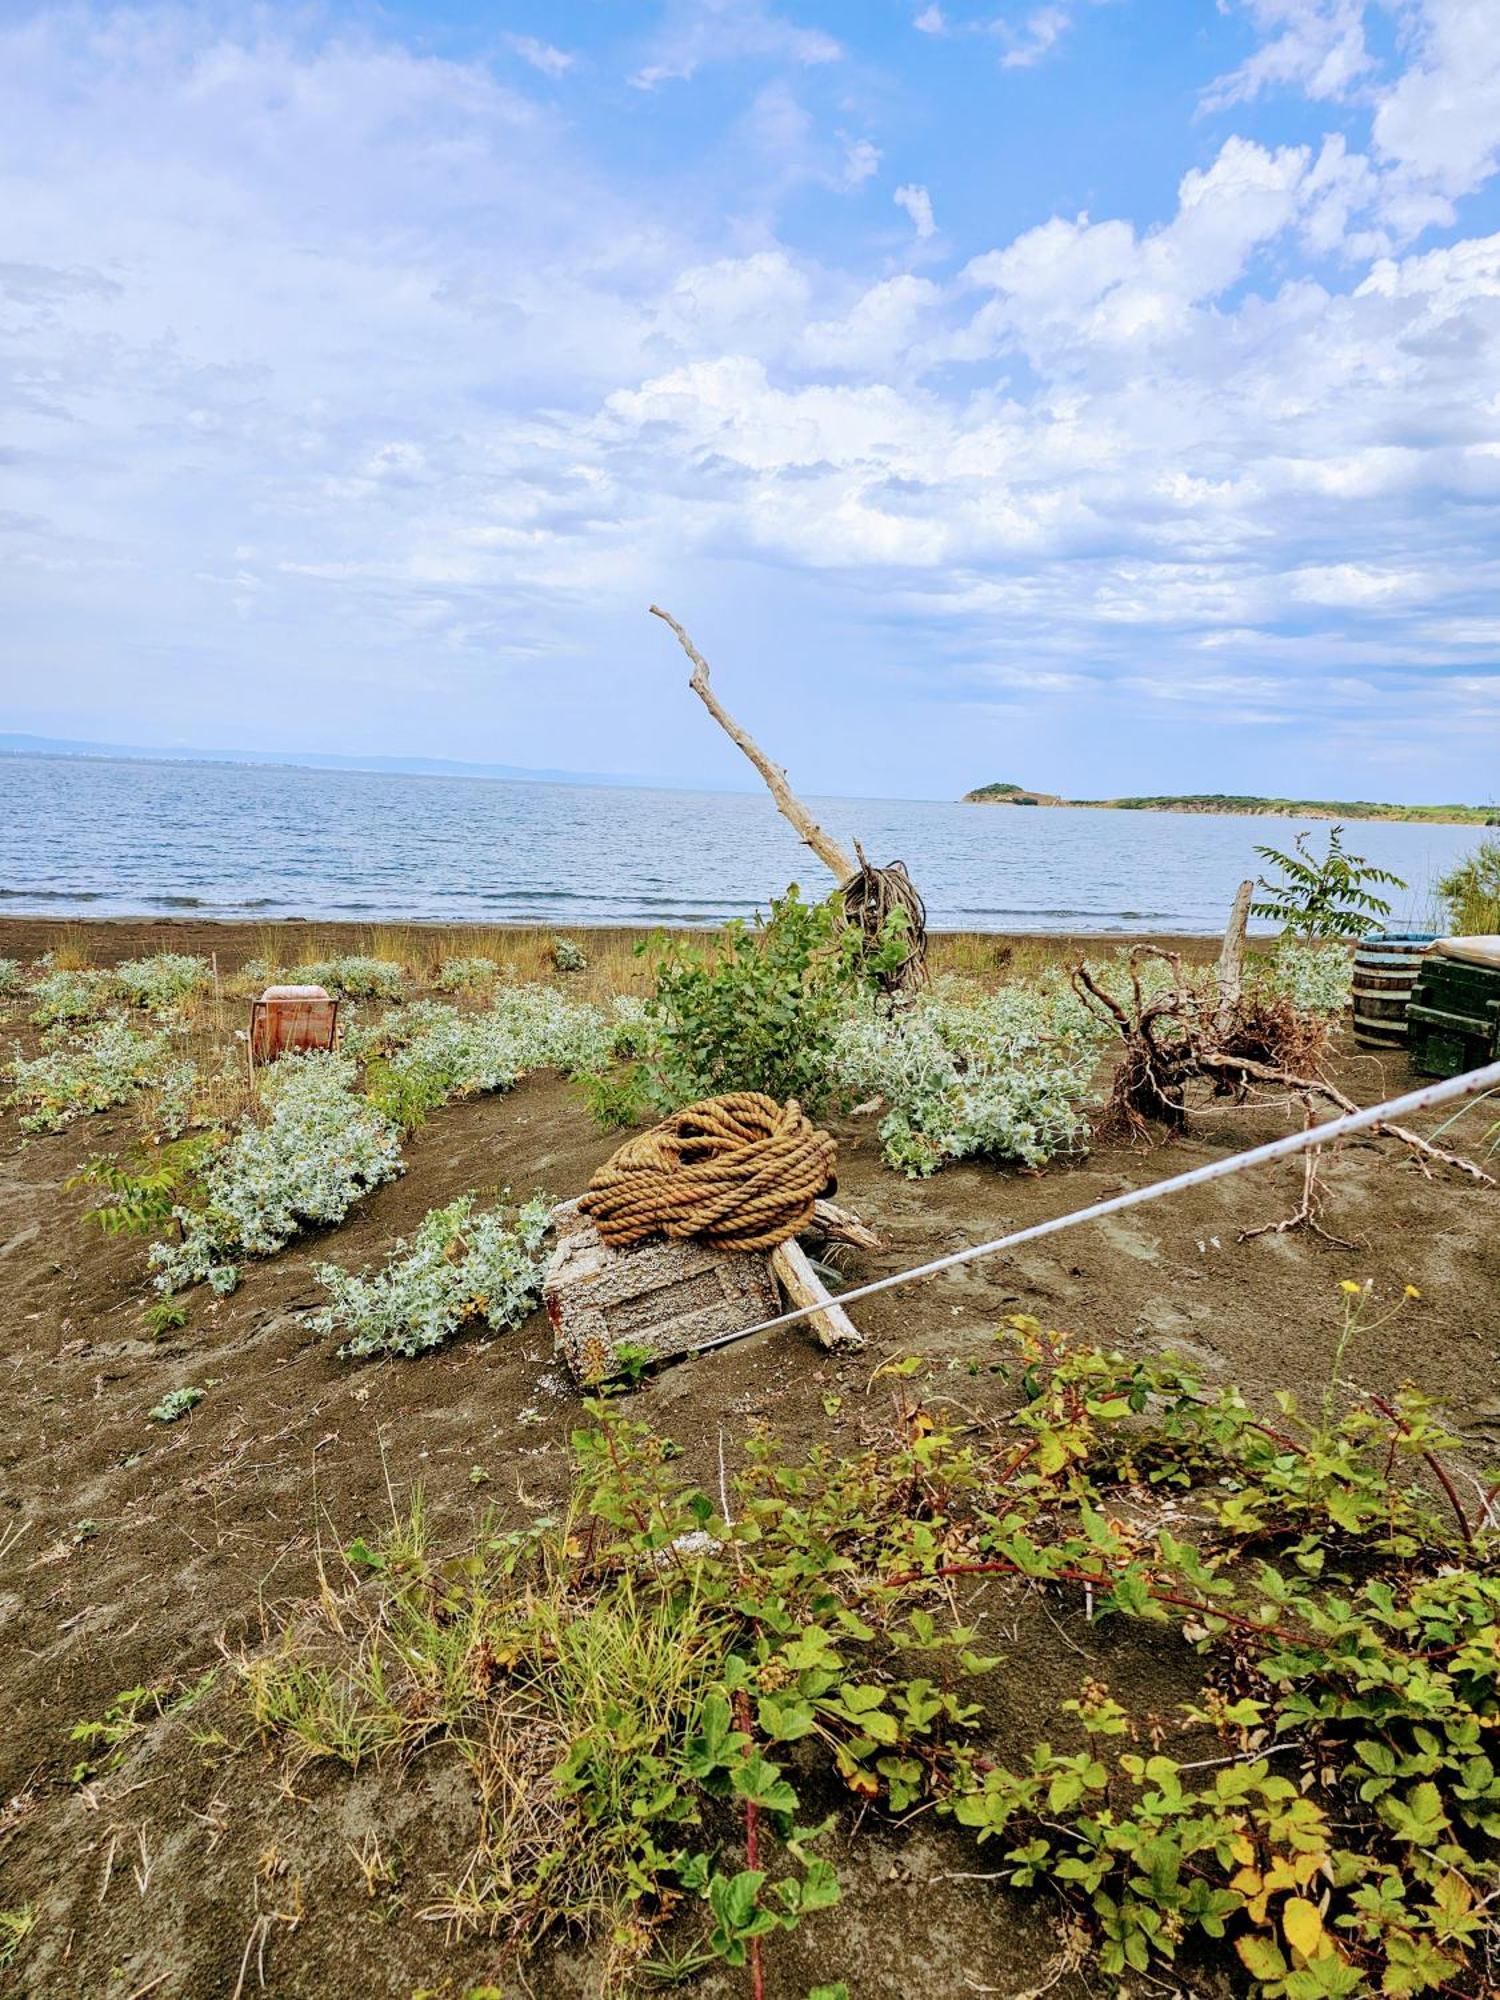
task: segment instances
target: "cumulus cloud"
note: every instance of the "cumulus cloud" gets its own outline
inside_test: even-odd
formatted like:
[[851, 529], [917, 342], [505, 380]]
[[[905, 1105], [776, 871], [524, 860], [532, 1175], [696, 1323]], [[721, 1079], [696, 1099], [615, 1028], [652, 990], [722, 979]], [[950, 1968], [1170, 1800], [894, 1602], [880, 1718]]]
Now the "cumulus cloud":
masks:
[[1204, 109], [1219, 110], [1248, 100], [1274, 87], [1291, 87], [1314, 99], [1343, 98], [1373, 67], [1364, 34], [1365, 0], [1243, 0], [1243, 9], [1264, 41], [1243, 64], [1211, 85], [1204, 96]]
[[[50, 733], [140, 738], [142, 701], [162, 732], [267, 741], [267, 714], [295, 718], [304, 742], [445, 752], [485, 742], [508, 761], [656, 770], [676, 712], [634, 653], [643, 604], [667, 587], [735, 638], [773, 605], [816, 610], [819, 672], [837, 702], [869, 684], [869, 646], [898, 633], [913, 699], [1079, 706], [1208, 732], [1232, 715], [1369, 762], [1372, 707], [1419, 755], [1444, 755], [1435, 702], [1471, 757], [1494, 729], [1500, 634], [1500, 238], [1461, 224], [1494, 152], [1459, 0], [1412, 13], [1404, 70], [1348, 69], [1336, 7], [1256, 12], [1268, 48], [1297, 29], [1307, 53], [1236, 87], [1234, 122], [1278, 86], [1331, 103], [1337, 65], [1313, 64], [1314, 30], [1344, 49], [1349, 129], [1273, 145], [1246, 132], [1185, 134], [1183, 173], [1161, 212], [1126, 213], [1110, 198], [973, 239], [950, 260], [926, 190], [913, 178], [893, 195], [927, 246], [910, 272], [879, 193], [863, 105], [820, 103], [806, 76], [836, 54], [766, 6], [724, 4], [672, 13], [644, 56], [688, 77], [711, 60], [746, 64], [730, 189], [760, 139], [840, 221], [802, 238], [768, 201], [665, 200], [594, 161], [552, 92], [507, 61], [500, 70], [416, 52], [391, 38], [320, 35], [307, 21], [207, 27], [171, 9], [0, 28], [0, 338], [6, 343], [6, 614], [37, 719]], [[1412, 241], [1395, 208], [1435, 200], [1461, 218], [1449, 241]], [[768, 644], [756, 655], [770, 680], [805, 668]]]

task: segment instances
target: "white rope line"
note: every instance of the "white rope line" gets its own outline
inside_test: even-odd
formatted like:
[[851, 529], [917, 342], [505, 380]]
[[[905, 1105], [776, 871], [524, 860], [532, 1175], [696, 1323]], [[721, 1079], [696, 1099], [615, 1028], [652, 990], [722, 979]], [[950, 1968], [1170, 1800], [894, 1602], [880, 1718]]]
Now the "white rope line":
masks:
[[[1192, 1187], [1206, 1184], [1270, 1163], [1320, 1149], [1328, 1143], [1437, 1106], [1500, 1088], [1499, 1060], [1474, 1071], [1434, 1083], [1384, 1103], [1361, 1110], [1102, 1201], [837, 1294], [835, 1302], [842, 1307], [886, 1291], [953, 1269], [1105, 1216], [1116, 1214]], [[824, 1307], [803, 1306], [749, 1327], [703, 1342], [697, 1353], [808, 1319]]]

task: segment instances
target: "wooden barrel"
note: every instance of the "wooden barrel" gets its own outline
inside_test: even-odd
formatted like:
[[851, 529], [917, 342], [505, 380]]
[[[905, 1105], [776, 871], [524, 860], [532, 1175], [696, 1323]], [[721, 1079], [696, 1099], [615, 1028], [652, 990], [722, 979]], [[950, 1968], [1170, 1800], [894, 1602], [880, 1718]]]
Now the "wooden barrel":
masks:
[[1381, 933], [1362, 940], [1355, 951], [1352, 988], [1354, 1033], [1357, 1041], [1372, 1047], [1403, 1048], [1407, 1040], [1407, 1008], [1428, 947], [1435, 941], [1436, 933]]

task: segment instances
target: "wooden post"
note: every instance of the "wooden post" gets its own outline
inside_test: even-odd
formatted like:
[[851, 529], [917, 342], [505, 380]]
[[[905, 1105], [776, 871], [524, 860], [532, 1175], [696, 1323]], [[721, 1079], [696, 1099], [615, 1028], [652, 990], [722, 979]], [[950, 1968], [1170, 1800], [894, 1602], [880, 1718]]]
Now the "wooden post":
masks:
[[1218, 996], [1215, 1019], [1216, 1030], [1222, 1036], [1230, 1027], [1242, 993], [1249, 907], [1253, 891], [1253, 882], [1245, 879], [1239, 886], [1233, 902], [1216, 969]]

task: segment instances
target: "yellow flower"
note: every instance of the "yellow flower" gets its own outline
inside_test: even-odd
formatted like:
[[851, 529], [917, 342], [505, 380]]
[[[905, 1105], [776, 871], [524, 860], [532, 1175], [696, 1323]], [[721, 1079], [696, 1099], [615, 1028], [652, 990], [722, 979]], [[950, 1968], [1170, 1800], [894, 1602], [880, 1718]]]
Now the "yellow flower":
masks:
[[1404, 1289], [1404, 1297], [1410, 1300], [1416, 1300], [1421, 1299], [1422, 1295], [1419, 1289], [1411, 1284], [1407, 1284]]
[[1350, 1296], [1358, 1296], [1361, 1290], [1360, 1286], [1355, 1280], [1346, 1279], [1339, 1282], [1341, 1291]]

